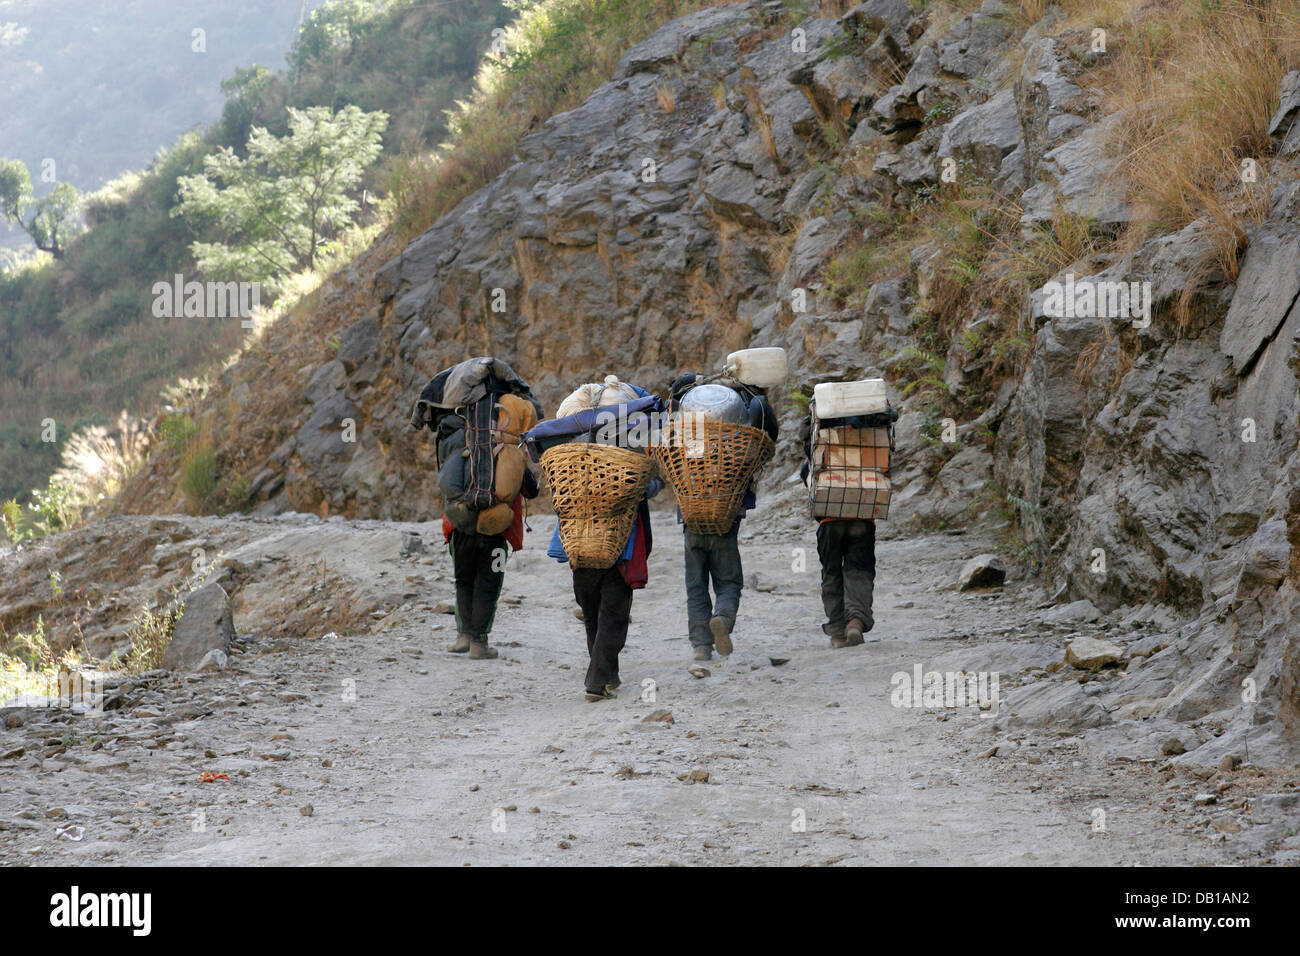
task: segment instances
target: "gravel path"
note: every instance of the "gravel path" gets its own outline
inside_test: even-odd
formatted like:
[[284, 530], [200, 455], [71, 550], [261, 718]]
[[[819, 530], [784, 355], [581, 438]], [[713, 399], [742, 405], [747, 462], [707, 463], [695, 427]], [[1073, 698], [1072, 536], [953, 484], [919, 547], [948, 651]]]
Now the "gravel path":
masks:
[[[0, 731], [0, 754], [26, 746], [25, 755], [0, 761], [0, 861], [216, 864], [1084, 864], [1233, 863], [1263, 859], [1259, 847], [1196, 819], [1194, 792], [1208, 784], [1155, 765], [1099, 756], [1077, 738], [1039, 729], [1001, 730], [974, 708], [905, 708], [891, 705], [891, 676], [900, 671], [1000, 669], [1003, 695], [1028, 665], [1060, 659], [1061, 636], [1043, 631], [1029, 599], [1042, 594], [1012, 580], [1004, 592], [960, 595], [953, 586], [961, 561], [989, 545], [957, 534], [885, 541], [879, 546], [876, 643], [832, 651], [822, 634], [812, 531], [741, 538], [750, 586], [743, 597], [734, 654], [694, 678], [686, 638], [679, 531], [660, 514], [648, 590], [637, 592], [619, 699], [591, 705], [581, 695], [586, 650], [566, 570], [542, 554], [552, 518], [535, 518], [527, 549], [512, 559], [494, 637], [502, 659], [477, 663], [442, 651], [454, 634], [454, 619], [431, 605], [450, 596], [447, 557], [436, 547], [423, 559], [401, 557], [399, 529], [436, 537], [434, 525], [331, 525], [331, 534], [358, 542], [344, 563], [352, 573], [430, 581], [428, 597], [374, 620], [373, 633], [276, 639], [272, 622], [235, 617], [242, 643], [224, 674], [163, 676], [136, 685], [129, 705], [96, 722], [58, 712], [28, 711], [23, 726]], [[197, 782], [203, 770], [228, 774], [229, 781]], [[806, 571], [791, 570], [805, 546]]]

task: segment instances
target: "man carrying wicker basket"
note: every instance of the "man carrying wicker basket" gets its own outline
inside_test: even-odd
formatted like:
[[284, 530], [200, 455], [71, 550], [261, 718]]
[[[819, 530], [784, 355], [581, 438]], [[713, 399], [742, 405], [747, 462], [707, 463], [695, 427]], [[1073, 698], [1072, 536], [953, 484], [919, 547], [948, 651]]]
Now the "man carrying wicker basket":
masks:
[[710, 384], [703, 374], [691, 373], [678, 377], [670, 386], [672, 408], [676, 413], [668, 441], [653, 450], [667, 479], [678, 495], [678, 519], [683, 523], [685, 579], [687, 593], [688, 635], [695, 661], [710, 661], [714, 648], [725, 657], [733, 651], [733, 634], [743, 588], [743, 568], [738, 543], [739, 522], [756, 504], [755, 484], [757, 472], [772, 456], [778, 431], [777, 417], [762, 388], [727, 379], [725, 384]]
[[613, 699], [620, 684], [619, 656], [626, 642], [634, 591], [646, 585], [652, 540], [648, 499], [656, 495], [662, 484], [654, 474], [654, 464], [633, 434], [648, 431], [649, 415], [661, 408], [658, 397], [609, 375], [604, 382], [581, 387], [560, 406], [558, 418], [541, 423], [525, 437], [525, 444], [540, 464], [550, 486], [558, 519], [548, 555], [571, 566], [575, 599], [581, 609], [590, 661], [585, 675], [585, 697], [590, 703]]

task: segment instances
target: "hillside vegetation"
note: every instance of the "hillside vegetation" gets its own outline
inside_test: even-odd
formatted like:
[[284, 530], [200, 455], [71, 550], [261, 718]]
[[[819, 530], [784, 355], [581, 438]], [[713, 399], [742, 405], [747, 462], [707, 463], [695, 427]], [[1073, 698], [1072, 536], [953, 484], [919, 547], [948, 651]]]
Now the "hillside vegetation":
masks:
[[[0, 501], [45, 486], [73, 435], [93, 426], [105, 430], [98, 437], [122, 444], [115, 423], [124, 408], [134, 415], [150, 413], [165, 386], [196, 377], [237, 348], [244, 333], [238, 320], [157, 319], [151, 314], [152, 284], [181, 272], [187, 279], [203, 279], [190, 247], [205, 238], [185, 219], [173, 215], [179, 203], [178, 181], [202, 172], [205, 159], [226, 147], [241, 156], [254, 126], [279, 136], [288, 133], [289, 107], [363, 108], [392, 116], [383, 141], [387, 162], [438, 143], [457, 94], [467, 90], [481, 54], [510, 13], [499, 0], [466, 0], [451, 6], [437, 0], [347, 0], [328, 4], [308, 16], [283, 73], [261, 65], [240, 69], [222, 85], [227, 98], [218, 120], [202, 132], [186, 133], [142, 171], [121, 177], [83, 200], [85, 231], [72, 240], [60, 262], [42, 254], [0, 276]], [[361, 223], [380, 217], [373, 198], [389, 175], [382, 164], [361, 182]], [[326, 259], [340, 255], [342, 235], [333, 235], [334, 244], [321, 249]], [[156, 14], [175, 26], [175, 11]], [[51, 421], [57, 441], [47, 442]]]

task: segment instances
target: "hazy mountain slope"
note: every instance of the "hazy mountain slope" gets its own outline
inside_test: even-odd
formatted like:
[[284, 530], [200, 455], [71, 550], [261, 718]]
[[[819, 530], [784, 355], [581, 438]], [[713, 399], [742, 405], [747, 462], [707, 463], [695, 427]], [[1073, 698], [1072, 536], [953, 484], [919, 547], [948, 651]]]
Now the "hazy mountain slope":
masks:
[[[3, 0], [0, 4], [0, 155], [18, 158], [37, 170], [47, 157], [56, 160], [59, 178], [89, 192], [124, 172], [144, 167], [160, 149], [170, 146], [182, 132], [218, 118], [225, 100], [219, 85], [238, 68], [258, 63], [281, 69], [303, 13], [319, 6], [324, 0], [223, 0], [219, 4], [197, 0]], [[193, 30], [204, 30], [205, 52], [195, 52]]]

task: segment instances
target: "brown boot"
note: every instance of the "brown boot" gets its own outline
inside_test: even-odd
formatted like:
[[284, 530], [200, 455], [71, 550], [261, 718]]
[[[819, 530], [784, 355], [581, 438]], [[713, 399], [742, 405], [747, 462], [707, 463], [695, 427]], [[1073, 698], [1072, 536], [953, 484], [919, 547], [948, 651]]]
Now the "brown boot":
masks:
[[733, 650], [733, 644], [728, 626], [723, 618], [715, 616], [710, 619], [709, 624], [710, 631], [714, 639], [714, 647], [721, 656], [729, 656]]
[[842, 648], [848, 646], [847, 640], [842, 636], [832, 636], [830, 640], [830, 648], [835, 649]]
[[469, 658], [473, 660], [492, 659], [496, 659], [499, 655], [496, 649], [489, 647], [486, 640], [472, 640], [469, 650]]
[[862, 621], [856, 618], [851, 618], [847, 624], [845, 630], [845, 638], [846, 646], [855, 646], [863, 644], [864, 625]]
[[447, 651], [458, 654], [470, 652], [471, 647], [471, 640], [470, 636], [464, 633], [458, 633], [455, 642], [447, 647]]

